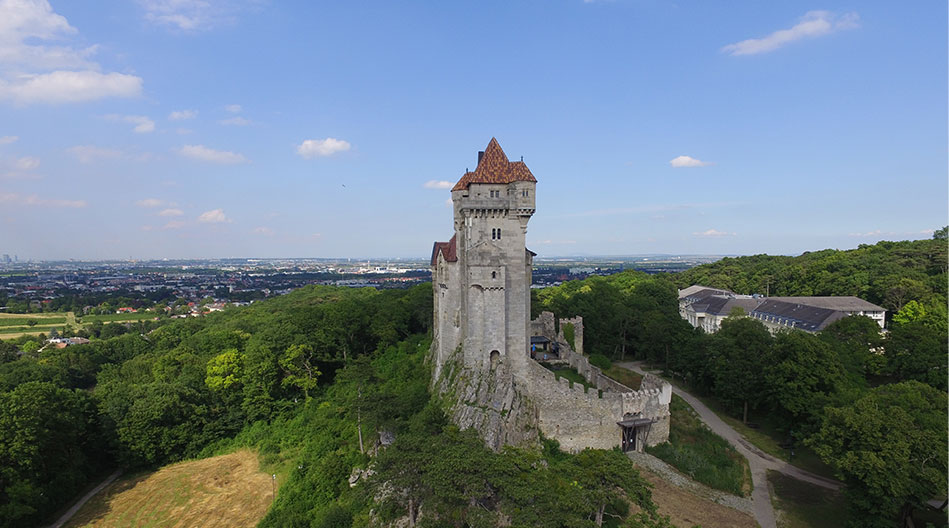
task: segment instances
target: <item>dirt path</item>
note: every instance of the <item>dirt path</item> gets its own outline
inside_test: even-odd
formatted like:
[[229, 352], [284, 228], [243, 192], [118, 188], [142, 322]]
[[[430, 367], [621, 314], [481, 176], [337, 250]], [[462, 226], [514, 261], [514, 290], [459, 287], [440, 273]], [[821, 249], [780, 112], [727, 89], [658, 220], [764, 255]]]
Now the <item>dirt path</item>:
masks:
[[[721, 419], [698, 399], [673, 385], [673, 393], [681, 397], [694, 409], [705, 424], [715, 433], [724, 438], [730, 443], [748, 460], [754, 487], [752, 494], [755, 518], [762, 528], [776, 528], [775, 515], [770, 496], [766, 470], [774, 470], [794, 478], [827, 488], [836, 490], [840, 489], [840, 483], [803, 470], [764, 453], [749, 442]], [[632, 370], [641, 374], [645, 374], [640, 362], [623, 362], [616, 365]]]

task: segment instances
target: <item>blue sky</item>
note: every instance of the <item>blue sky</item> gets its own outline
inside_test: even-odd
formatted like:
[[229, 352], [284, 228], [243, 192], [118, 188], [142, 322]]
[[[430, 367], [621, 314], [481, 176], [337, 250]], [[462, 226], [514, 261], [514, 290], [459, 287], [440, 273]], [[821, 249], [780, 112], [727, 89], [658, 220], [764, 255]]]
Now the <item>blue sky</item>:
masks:
[[670, 253], [687, 254], [787, 254], [887, 240], [925, 238], [947, 222], [947, 6], [945, 2], [669, 2], [654, 0], [487, 2], [283, 2], [256, 0], [157, 0], [88, 2], [0, 0], [0, 252], [36, 259], [255, 257], [427, 257], [433, 241], [451, 237], [451, 214], [444, 182], [456, 182], [494, 135], [512, 160], [523, 158], [538, 179], [537, 207], [528, 232], [528, 246], [542, 256]]

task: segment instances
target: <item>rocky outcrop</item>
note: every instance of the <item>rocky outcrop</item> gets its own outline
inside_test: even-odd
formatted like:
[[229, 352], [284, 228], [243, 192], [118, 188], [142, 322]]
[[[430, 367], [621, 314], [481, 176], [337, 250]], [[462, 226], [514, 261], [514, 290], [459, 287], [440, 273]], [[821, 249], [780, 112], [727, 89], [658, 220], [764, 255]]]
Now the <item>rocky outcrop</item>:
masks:
[[492, 370], [464, 368], [457, 355], [443, 366], [439, 378], [434, 381], [434, 389], [440, 395], [453, 422], [461, 429], [474, 428], [484, 440], [487, 446], [496, 451], [506, 445], [527, 447], [539, 445], [539, 431], [537, 423], [537, 411], [527, 395], [526, 387], [519, 387], [508, 366], [502, 363]]

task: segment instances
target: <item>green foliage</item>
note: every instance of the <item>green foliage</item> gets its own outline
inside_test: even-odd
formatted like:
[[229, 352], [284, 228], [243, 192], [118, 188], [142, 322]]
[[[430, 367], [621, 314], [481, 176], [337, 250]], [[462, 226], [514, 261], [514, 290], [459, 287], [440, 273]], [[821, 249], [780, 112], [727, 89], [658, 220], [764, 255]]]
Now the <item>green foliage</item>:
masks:
[[243, 378], [243, 356], [239, 353], [237, 349], [232, 348], [225, 351], [211, 359], [207, 364], [205, 382], [209, 389], [213, 391], [222, 391], [227, 390], [236, 385], [240, 384]]
[[748, 318], [731, 319], [727, 317], [722, 323], [721, 329], [709, 338], [709, 364], [713, 380], [712, 391], [722, 402], [736, 410], [743, 408], [746, 414], [748, 407], [757, 408], [762, 401], [761, 396], [767, 388], [765, 377], [761, 375], [772, 363], [772, 338], [767, 329], [757, 320]]
[[841, 295], [857, 296], [896, 312], [911, 300], [926, 302], [935, 300], [945, 305], [947, 282], [947, 245], [943, 239], [894, 242], [883, 241], [873, 245], [863, 245], [853, 250], [839, 251], [830, 249], [805, 253], [796, 257], [760, 255], [723, 259], [715, 263], [699, 266], [674, 275], [676, 284], [680, 289], [695, 284], [726, 289], [742, 294], [767, 293], [774, 296]]
[[846, 493], [854, 511], [850, 525], [870, 527], [892, 526], [899, 519], [901, 527], [914, 509], [922, 507], [929, 498], [945, 495], [947, 476], [947, 444], [946, 425], [947, 403], [946, 393], [914, 380], [875, 388], [849, 405], [828, 409], [819, 430], [808, 442], [837, 472], [847, 485]]
[[601, 354], [594, 354], [589, 357], [590, 363], [595, 366], [600, 368], [605, 371], [610, 369], [612, 367], [612, 363], [609, 358]]
[[564, 338], [569, 345], [572, 350], [576, 350], [575, 339], [575, 333], [576, 329], [573, 323], [567, 323], [563, 325], [562, 331]]
[[282, 382], [284, 386], [293, 386], [303, 390], [306, 399], [310, 399], [309, 392], [317, 386], [317, 381], [321, 373], [317, 366], [312, 346], [295, 344], [290, 346], [279, 360], [279, 364], [285, 374]]

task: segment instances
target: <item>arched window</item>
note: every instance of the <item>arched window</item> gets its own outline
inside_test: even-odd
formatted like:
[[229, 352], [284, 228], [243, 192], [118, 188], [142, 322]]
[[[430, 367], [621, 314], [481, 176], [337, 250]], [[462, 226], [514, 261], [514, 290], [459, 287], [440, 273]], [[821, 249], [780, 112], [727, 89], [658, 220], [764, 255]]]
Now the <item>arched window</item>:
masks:
[[493, 271], [491, 274], [491, 278], [494, 279], [498, 278], [496, 276], [496, 272]]
[[498, 350], [492, 350], [490, 353], [490, 366], [491, 370], [496, 369], [500, 361], [500, 355]]
[[501, 230], [499, 227], [497, 230], [497, 239], [501, 240]]

